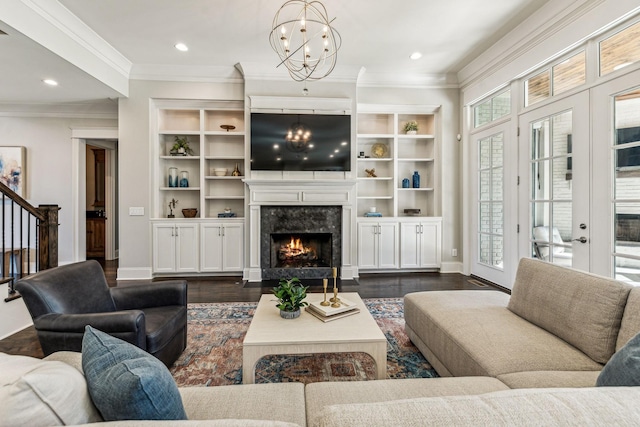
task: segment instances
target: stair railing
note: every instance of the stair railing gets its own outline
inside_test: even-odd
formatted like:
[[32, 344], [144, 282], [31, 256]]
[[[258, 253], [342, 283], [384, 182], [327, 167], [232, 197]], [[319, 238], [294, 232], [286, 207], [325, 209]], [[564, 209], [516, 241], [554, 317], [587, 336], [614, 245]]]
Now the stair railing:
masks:
[[34, 207], [19, 195], [0, 182], [0, 192], [2, 196], [0, 209], [1, 236], [2, 253], [0, 261], [0, 284], [9, 283], [7, 302], [19, 298], [19, 294], [14, 287], [14, 281], [30, 274], [53, 267], [58, 266], [58, 212], [60, 208], [56, 205], [41, 205]]

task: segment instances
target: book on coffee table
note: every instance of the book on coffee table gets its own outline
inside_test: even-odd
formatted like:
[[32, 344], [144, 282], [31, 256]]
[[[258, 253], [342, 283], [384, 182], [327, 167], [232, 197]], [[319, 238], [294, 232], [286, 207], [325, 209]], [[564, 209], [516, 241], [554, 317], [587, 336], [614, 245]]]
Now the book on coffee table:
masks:
[[[315, 294], [313, 299], [308, 299], [309, 306], [313, 309], [318, 313], [328, 317], [352, 310], [357, 307], [355, 303], [349, 300], [342, 298], [339, 294], [338, 297], [340, 300], [340, 307], [331, 307], [331, 305], [326, 306], [322, 306], [321, 303], [324, 299], [323, 294]], [[333, 297], [333, 295], [327, 294], [327, 300]]]
[[360, 312], [360, 308], [355, 307], [352, 308], [347, 311], [343, 311], [339, 313], [330, 315], [326, 315], [322, 313], [317, 311], [313, 306], [310, 305], [306, 307], [306, 311], [314, 316], [323, 322], [327, 322], [335, 320], [356, 314]]

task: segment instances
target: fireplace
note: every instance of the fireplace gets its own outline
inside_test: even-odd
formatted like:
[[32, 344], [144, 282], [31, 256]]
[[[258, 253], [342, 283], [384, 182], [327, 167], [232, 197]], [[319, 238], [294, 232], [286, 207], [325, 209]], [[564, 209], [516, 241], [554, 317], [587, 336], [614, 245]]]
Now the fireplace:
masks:
[[275, 279], [296, 277], [301, 278], [324, 278], [332, 277], [332, 267], [340, 267], [341, 254], [342, 210], [341, 206], [261, 206], [261, 266], [263, 279]]

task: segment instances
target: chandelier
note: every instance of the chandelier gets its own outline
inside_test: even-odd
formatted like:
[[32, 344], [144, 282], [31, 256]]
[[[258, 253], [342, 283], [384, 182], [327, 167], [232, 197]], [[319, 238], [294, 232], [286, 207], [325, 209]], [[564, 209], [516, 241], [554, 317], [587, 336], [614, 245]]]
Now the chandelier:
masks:
[[341, 45], [341, 38], [339, 34], [331, 25], [334, 19], [329, 20], [326, 9], [320, 1], [290, 0], [283, 4], [274, 17], [270, 39], [270, 43], [282, 62], [277, 66], [284, 65], [292, 78], [296, 81], [319, 80], [329, 75], [335, 67], [337, 58], [337, 52]]
[[300, 122], [299, 118], [298, 116], [298, 121], [289, 128], [285, 136], [285, 140], [287, 143], [287, 147], [290, 151], [297, 152], [301, 152], [306, 150], [313, 147], [310, 145], [312, 134], [311, 130], [306, 126]]

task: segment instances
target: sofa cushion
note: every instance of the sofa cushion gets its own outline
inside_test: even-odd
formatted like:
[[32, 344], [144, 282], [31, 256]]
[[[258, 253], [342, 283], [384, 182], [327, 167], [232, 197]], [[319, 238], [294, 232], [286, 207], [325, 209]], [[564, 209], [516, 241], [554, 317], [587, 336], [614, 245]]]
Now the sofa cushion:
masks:
[[87, 325], [82, 344], [82, 365], [92, 399], [105, 420], [178, 420], [187, 419], [177, 386], [167, 368], [156, 358], [137, 347], [131, 344], [95, 329]]
[[624, 309], [631, 286], [611, 279], [532, 259], [522, 258], [519, 264], [508, 308], [514, 313], [532, 323], [548, 331], [576, 347], [597, 362], [604, 364], [613, 355]]
[[624, 313], [622, 318], [620, 330], [617, 338], [616, 351], [620, 350], [627, 342], [637, 334], [640, 333], [640, 287], [633, 287], [630, 292], [626, 303]]
[[0, 424], [10, 426], [37, 426], [71, 425], [101, 421], [100, 415], [94, 406], [89, 395], [84, 377], [78, 370], [64, 363], [55, 361], [44, 361], [31, 357], [11, 355], [0, 353]]
[[506, 308], [510, 296], [502, 292], [487, 290], [459, 290], [455, 291], [434, 291], [410, 293], [405, 296], [404, 312], [408, 336], [416, 335], [431, 351], [453, 376], [487, 376], [496, 377], [501, 374], [527, 371], [570, 370], [599, 371], [603, 367], [565, 341], [516, 315]]
[[619, 387], [615, 388], [599, 388], [594, 387], [578, 389], [525, 389], [502, 391], [472, 396], [459, 396], [424, 398], [361, 404], [340, 404], [328, 406], [315, 416], [309, 426], [328, 427], [347, 426], [351, 427], [404, 426], [529, 426], [533, 425], [546, 426], [601, 426], [628, 426], [637, 425], [640, 421], [640, 388]]
[[511, 389], [522, 388], [556, 388], [579, 387], [591, 387], [595, 386], [597, 378], [600, 373], [600, 369], [596, 371], [534, 371], [518, 372], [498, 375], [497, 378]]
[[484, 377], [458, 377], [456, 378], [430, 378], [394, 379], [363, 381], [333, 382], [320, 382], [307, 384], [305, 388], [305, 396], [307, 412], [307, 423], [311, 422], [313, 417], [325, 407], [337, 404], [366, 403], [382, 402], [414, 398], [478, 394], [510, 389], [496, 378]]
[[623, 347], [615, 353], [602, 370], [597, 379], [596, 386], [640, 386], [640, 334], [637, 334]]

